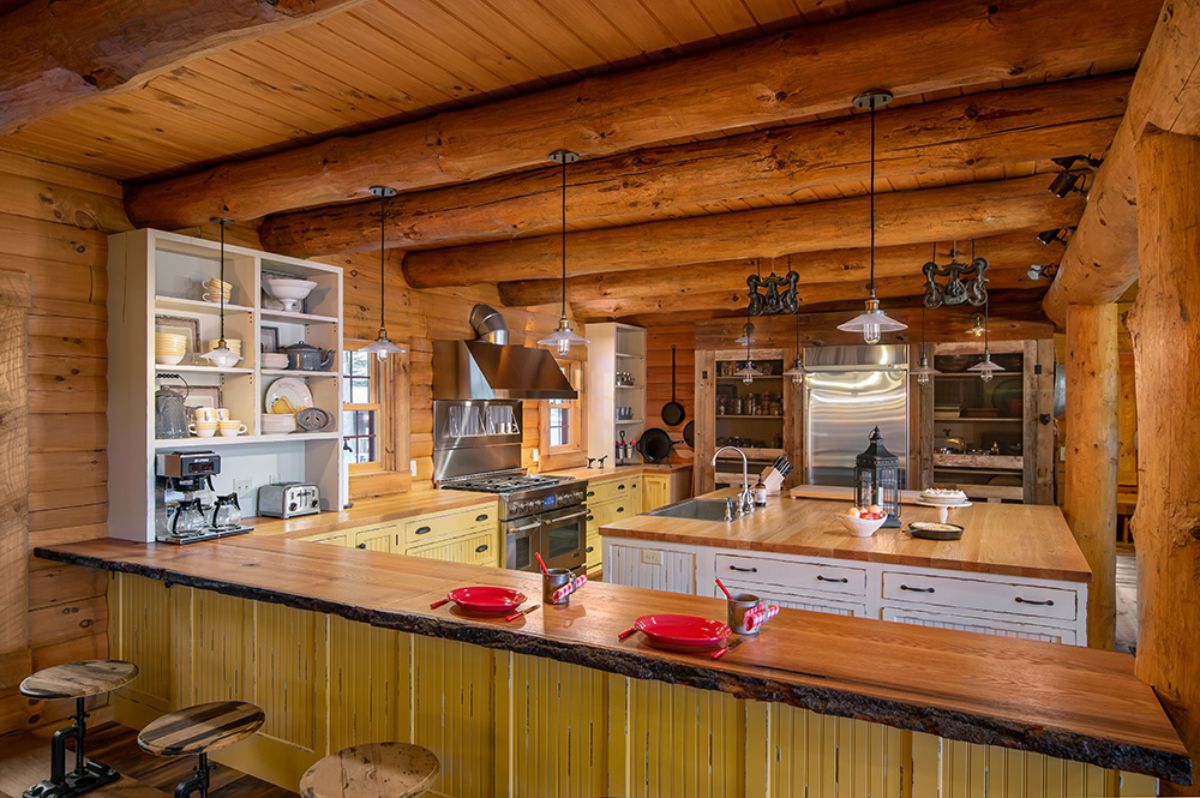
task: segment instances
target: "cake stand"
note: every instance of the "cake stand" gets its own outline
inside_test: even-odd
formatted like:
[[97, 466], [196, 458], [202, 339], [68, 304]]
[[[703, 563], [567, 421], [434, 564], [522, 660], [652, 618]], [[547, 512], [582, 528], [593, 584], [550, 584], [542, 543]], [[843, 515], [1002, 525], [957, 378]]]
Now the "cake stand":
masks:
[[948, 522], [949, 510], [964, 508], [972, 506], [971, 501], [966, 501], [954, 504], [949, 504], [925, 501], [918, 499], [915, 503], [921, 506], [932, 507], [938, 509], [939, 513], [939, 522], [944, 524]]

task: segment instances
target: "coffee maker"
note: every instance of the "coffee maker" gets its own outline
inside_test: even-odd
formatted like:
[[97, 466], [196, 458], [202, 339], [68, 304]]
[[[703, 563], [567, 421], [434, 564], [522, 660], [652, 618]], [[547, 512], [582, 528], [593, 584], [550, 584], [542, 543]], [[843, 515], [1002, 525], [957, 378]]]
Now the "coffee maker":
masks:
[[[246, 533], [253, 529], [240, 523], [240, 513], [236, 514], [237, 521], [233, 523], [226, 522], [231, 507], [237, 508], [237, 495], [216, 496], [211, 478], [220, 473], [221, 456], [209, 450], [167, 452], [156, 455], [155, 526], [157, 540], [174, 544], [182, 544]], [[206, 497], [215, 497], [215, 504], [205, 504]]]

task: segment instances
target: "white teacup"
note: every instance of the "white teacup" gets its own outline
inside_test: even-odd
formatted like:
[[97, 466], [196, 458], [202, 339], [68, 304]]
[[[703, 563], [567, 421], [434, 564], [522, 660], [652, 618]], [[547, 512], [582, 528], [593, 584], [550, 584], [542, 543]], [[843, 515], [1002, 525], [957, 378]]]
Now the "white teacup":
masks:
[[228, 437], [233, 437], [247, 433], [248, 427], [239, 420], [222, 420], [218, 422], [218, 428], [221, 436]]
[[218, 421], [200, 421], [192, 423], [188, 427], [188, 431], [192, 434], [198, 437], [205, 438], [213, 437], [218, 431]]
[[215, 412], [216, 412], [216, 419], [220, 422], [228, 421], [231, 416], [231, 411], [227, 408], [217, 408]]
[[[220, 418], [220, 409], [209, 407], [196, 407], [194, 411], [193, 415], [196, 422], [217, 422]], [[229, 414], [226, 409], [226, 414]]]

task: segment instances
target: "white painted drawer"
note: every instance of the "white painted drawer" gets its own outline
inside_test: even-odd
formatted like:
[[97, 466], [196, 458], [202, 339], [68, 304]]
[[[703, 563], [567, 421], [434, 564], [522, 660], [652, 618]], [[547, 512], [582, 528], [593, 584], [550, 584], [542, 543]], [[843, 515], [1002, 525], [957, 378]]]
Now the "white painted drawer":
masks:
[[889, 600], [1036, 617], [1075, 620], [1078, 609], [1076, 605], [1078, 595], [1075, 591], [1025, 583], [994, 582], [967, 578], [921, 575], [907, 572], [885, 571], [883, 575], [883, 598]]
[[[729, 581], [725, 584], [734, 594], [743, 593], [752, 593], [769, 602], [783, 607], [845, 616], [868, 617], [865, 604], [822, 595], [803, 595], [789, 592], [773, 586], [761, 586]], [[714, 585], [712, 589], [714, 598], [724, 598], [719, 588]]]
[[717, 577], [733, 579], [742, 582], [777, 585], [807, 592], [820, 592], [862, 596], [866, 595], [866, 573], [864, 569], [843, 566], [789, 561], [753, 556], [718, 554], [715, 558], [715, 572]]
[[1041, 625], [1021, 620], [1002, 620], [995, 618], [983, 619], [920, 608], [884, 607], [880, 610], [881, 620], [928, 627], [950, 629], [1061, 644], [1076, 645], [1075, 629]]

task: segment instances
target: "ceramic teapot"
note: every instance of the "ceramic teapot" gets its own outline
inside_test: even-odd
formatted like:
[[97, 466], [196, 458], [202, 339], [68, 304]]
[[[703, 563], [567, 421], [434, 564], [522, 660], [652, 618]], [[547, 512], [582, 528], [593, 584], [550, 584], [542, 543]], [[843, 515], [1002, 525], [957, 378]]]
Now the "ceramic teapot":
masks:
[[324, 371], [329, 369], [332, 364], [335, 353], [330, 350], [323, 350], [302, 341], [289, 346], [280, 347], [279, 351], [287, 355], [288, 361], [288, 369], [308, 371]]

